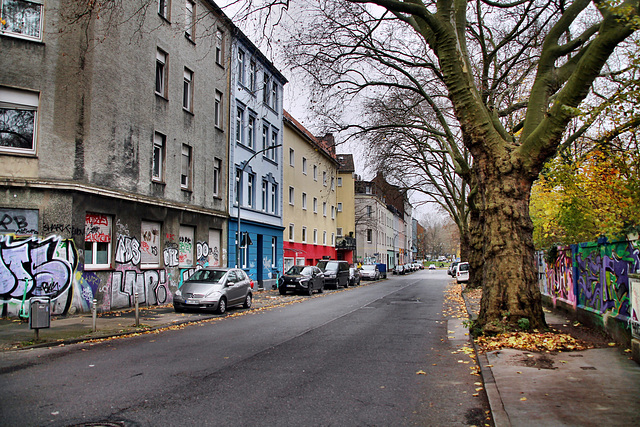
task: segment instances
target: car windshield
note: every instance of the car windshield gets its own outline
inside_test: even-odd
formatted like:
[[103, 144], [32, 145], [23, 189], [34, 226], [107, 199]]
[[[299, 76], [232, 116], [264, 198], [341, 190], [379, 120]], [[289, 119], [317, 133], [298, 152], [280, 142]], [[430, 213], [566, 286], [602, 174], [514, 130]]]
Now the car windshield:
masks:
[[459, 270], [462, 271], [468, 271], [469, 269], [469, 264], [465, 263], [464, 264], [460, 264], [459, 266]]
[[322, 270], [338, 270], [338, 263], [334, 261], [322, 261], [318, 262], [317, 267], [321, 269]]
[[187, 280], [190, 282], [220, 282], [227, 272], [224, 270], [212, 270], [202, 269], [197, 271]]
[[375, 270], [376, 266], [374, 265], [363, 265], [362, 268], [362, 270], [371, 270], [371, 271]]
[[290, 275], [312, 275], [313, 273], [313, 268], [309, 266], [293, 266], [289, 268], [285, 274]]

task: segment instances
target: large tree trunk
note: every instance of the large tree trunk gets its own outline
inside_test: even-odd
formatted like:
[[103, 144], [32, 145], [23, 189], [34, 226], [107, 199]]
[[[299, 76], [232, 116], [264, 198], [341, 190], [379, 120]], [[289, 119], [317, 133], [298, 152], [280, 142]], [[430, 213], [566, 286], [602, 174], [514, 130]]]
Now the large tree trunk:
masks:
[[495, 333], [507, 329], [527, 328], [542, 329], [546, 328], [534, 260], [533, 225], [529, 215], [529, 203], [532, 181], [529, 173], [519, 168], [506, 153], [497, 160], [484, 156], [475, 156], [474, 161], [474, 177], [477, 181], [478, 189], [479, 226], [482, 233], [482, 249], [483, 265], [481, 278], [483, 293], [478, 323], [485, 333]]

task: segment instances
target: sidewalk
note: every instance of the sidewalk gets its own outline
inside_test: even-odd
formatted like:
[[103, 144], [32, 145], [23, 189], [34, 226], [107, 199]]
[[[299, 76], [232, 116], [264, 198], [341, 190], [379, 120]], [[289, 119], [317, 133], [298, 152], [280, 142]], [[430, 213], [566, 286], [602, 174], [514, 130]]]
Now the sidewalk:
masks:
[[[640, 365], [630, 359], [630, 353], [626, 353], [619, 347], [610, 347], [597, 341], [595, 344], [601, 347], [582, 351], [541, 353], [510, 349], [505, 349], [484, 353], [476, 351], [487, 395], [496, 427], [515, 426], [640, 426]], [[544, 310], [548, 326], [571, 334], [572, 323], [561, 315]], [[470, 317], [476, 317], [479, 309], [478, 297], [464, 297]]]

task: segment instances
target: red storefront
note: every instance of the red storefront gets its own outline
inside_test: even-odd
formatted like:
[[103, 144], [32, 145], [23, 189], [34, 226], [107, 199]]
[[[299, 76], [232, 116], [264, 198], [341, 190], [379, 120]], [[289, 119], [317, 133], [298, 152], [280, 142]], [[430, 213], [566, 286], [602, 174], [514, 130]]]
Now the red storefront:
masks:
[[316, 265], [316, 263], [322, 259], [336, 259], [336, 250], [334, 247], [321, 245], [289, 242], [284, 242], [284, 265], [285, 271], [292, 265]]

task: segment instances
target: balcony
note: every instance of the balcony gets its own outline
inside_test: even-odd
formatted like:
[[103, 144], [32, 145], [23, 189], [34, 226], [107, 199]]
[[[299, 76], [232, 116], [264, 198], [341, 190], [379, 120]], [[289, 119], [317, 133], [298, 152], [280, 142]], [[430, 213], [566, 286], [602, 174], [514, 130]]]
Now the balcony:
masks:
[[341, 237], [337, 237], [336, 242], [336, 249], [341, 250], [355, 250], [356, 248], [356, 239], [353, 237], [348, 236], [345, 236]]

